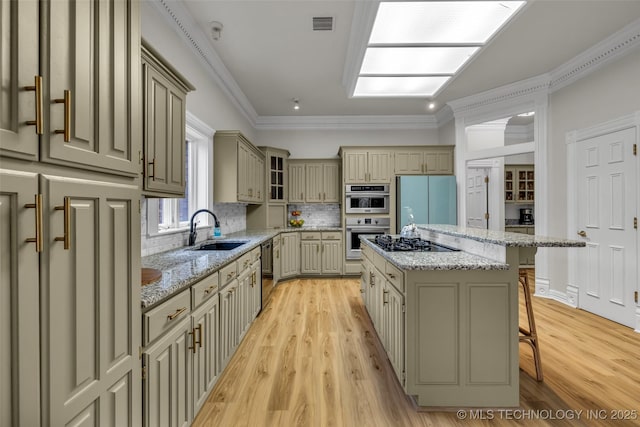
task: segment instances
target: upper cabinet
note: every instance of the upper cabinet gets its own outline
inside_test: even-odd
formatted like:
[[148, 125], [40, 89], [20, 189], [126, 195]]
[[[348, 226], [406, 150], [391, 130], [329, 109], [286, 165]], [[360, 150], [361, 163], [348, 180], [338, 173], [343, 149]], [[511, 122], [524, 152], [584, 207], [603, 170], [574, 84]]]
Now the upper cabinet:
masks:
[[217, 131], [214, 137], [214, 203], [232, 203], [243, 202], [253, 204], [259, 204], [264, 202], [264, 192], [265, 155], [253, 145], [239, 131]]
[[453, 174], [453, 146], [417, 146], [413, 147], [402, 147], [396, 149], [394, 159], [394, 171], [396, 175], [426, 175], [430, 174], [443, 175], [448, 175]]
[[287, 164], [290, 153], [286, 150], [269, 147], [258, 147], [265, 153], [265, 163], [267, 190], [267, 201], [270, 203], [287, 203], [287, 198], [288, 171]]
[[289, 161], [289, 203], [339, 203], [340, 169], [340, 165], [339, 160], [330, 159], [324, 160], [304, 160], [296, 159]]
[[393, 175], [392, 152], [389, 150], [343, 147], [340, 152], [342, 157], [343, 166], [344, 182], [349, 184], [362, 183], [389, 183]]
[[159, 57], [150, 47], [143, 45], [142, 50], [142, 75], [144, 98], [143, 106], [144, 110], [144, 189], [147, 195], [167, 197], [183, 197], [185, 192], [185, 150], [186, 94], [194, 89], [180, 74], [165, 63]]
[[515, 165], [513, 166], [505, 166], [505, 202], [510, 203], [516, 203], [533, 204], [535, 201], [535, 178], [534, 165]]
[[78, 2], [58, 1], [36, 2], [1, 2], [0, 14], [3, 18], [0, 33], [3, 57], [0, 67], [0, 73], [3, 77], [2, 109], [0, 115], [0, 153], [4, 156], [45, 162], [133, 177], [139, 173], [141, 131], [139, 117], [140, 94], [139, 83], [139, 50], [140, 40], [138, 3], [128, 1]]

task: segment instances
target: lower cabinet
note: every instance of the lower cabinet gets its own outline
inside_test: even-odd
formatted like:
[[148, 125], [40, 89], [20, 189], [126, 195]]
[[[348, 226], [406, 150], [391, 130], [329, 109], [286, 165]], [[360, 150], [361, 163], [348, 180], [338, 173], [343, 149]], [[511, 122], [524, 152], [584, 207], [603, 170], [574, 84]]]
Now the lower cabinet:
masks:
[[239, 279], [234, 279], [221, 290], [220, 295], [220, 314], [221, 318], [220, 323], [221, 328], [220, 337], [220, 353], [221, 371], [225, 368], [238, 343], [239, 331], [239, 322], [237, 318], [239, 310], [239, 301], [238, 297]]
[[146, 350], [143, 356], [145, 371], [143, 378], [145, 378], [143, 389], [144, 397], [144, 425], [148, 427], [163, 426], [174, 427], [188, 426], [192, 418], [192, 374], [191, 370], [193, 361], [191, 346], [193, 337], [191, 323], [191, 318], [187, 316], [174, 326], [171, 331]]
[[273, 287], [277, 284], [281, 277], [281, 239], [280, 234], [273, 239], [272, 247], [273, 255], [272, 259], [272, 263]]
[[[537, 248], [533, 247], [522, 247], [519, 251], [519, 266], [535, 266], [535, 257]], [[508, 226], [504, 228], [506, 232], [512, 232], [516, 233], [534, 235], [535, 233], [535, 226], [527, 227], [510, 227]]]
[[280, 240], [280, 254], [281, 268], [280, 272], [282, 280], [300, 274], [300, 232], [281, 233]]
[[340, 232], [302, 232], [300, 240], [300, 274], [306, 275], [311, 274], [337, 275], [342, 274], [343, 253], [342, 250], [342, 237]]
[[195, 341], [192, 347], [193, 361], [193, 412], [194, 418], [206, 400], [216, 381], [220, 372], [219, 353], [220, 319], [220, 307], [218, 294], [212, 297], [192, 314], [192, 334], [196, 333], [196, 337], [192, 337]]

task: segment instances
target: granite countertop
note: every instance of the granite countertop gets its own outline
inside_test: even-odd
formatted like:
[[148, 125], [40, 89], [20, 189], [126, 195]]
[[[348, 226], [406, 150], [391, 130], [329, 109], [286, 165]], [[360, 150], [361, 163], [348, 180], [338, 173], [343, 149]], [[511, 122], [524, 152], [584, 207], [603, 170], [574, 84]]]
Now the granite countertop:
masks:
[[405, 270], [505, 270], [509, 269], [509, 265], [505, 263], [496, 261], [462, 251], [456, 252], [386, 252], [366, 236], [361, 236], [360, 240], [382, 256], [387, 260], [400, 269]]
[[[304, 226], [302, 227], [289, 227], [281, 229], [267, 230], [247, 230], [227, 235], [221, 238], [199, 242], [194, 247], [185, 247], [144, 257], [141, 261], [142, 267], [153, 268], [163, 271], [161, 281], [141, 287], [141, 305], [144, 310], [180, 291], [185, 289], [268, 240], [282, 233], [305, 231], [343, 231], [340, 226]], [[247, 241], [247, 243], [235, 249], [227, 251], [199, 251], [194, 249], [205, 243], [210, 243], [216, 241], [241, 241]]]
[[560, 238], [514, 233], [483, 229], [469, 228], [463, 226], [430, 224], [420, 224], [416, 226], [422, 230], [437, 232], [442, 234], [465, 238], [485, 243], [490, 243], [504, 246], [527, 247], [582, 247], [586, 246], [585, 242]]

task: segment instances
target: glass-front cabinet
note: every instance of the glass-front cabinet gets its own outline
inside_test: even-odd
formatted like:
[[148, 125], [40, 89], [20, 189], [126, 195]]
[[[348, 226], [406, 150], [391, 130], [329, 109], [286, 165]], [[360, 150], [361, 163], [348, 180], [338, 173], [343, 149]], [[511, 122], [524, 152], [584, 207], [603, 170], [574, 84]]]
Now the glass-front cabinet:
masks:
[[288, 180], [287, 173], [287, 160], [291, 154], [288, 151], [271, 147], [259, 147], [265, 154], [267, 169], [267, 193], [269, 198], [269, 202], [276, 202], [287, 203], [287, 184]]

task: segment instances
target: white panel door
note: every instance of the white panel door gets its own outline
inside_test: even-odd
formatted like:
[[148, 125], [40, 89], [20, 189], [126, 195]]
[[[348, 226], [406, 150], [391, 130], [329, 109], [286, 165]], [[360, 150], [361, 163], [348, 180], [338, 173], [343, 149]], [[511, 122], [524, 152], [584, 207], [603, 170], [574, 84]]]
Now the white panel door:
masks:
[[482, 168], [468, 168], [467, 173], [466, 195], [467, 223], [468, 227], [488, 229], [488, 218], [485, 216], [488, 212], [487, 199], [487, 184], [484, 179], [489, 177], [489, 170]]
[[636, 136], [635, 128], [630, 128], [585, 140], [578, 143], [578, 197], [577, 224], [587, 246], [584, 250], [578, 251], [578, 281], [580, 288], [579, 304], [581, 308], [622, 324], [633, 327], [635, 310], [634, 293], [638, 288], [637, 245], [638, 232], [634, 227], [634, 219], [637, 215], [636, 193], [638, 184], [637, 160], [632, 151]]

